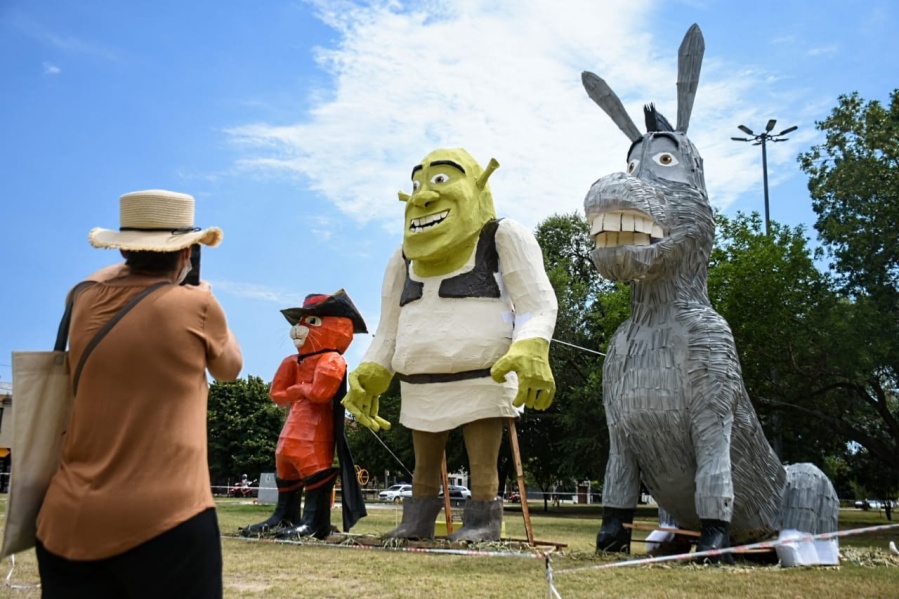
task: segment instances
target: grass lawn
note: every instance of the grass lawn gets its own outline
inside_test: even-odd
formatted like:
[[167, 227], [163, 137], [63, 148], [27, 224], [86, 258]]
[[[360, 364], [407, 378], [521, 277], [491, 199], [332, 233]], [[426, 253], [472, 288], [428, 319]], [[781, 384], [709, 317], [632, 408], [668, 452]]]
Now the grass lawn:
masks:
[[[555, 589], [563, 599], [588, 597], [683, 598], [687, 597], [790, 598], [899, 598], [899, 557], [890, 555], [888, 544], [891, 539], [899, 543], [899, 528], [840, 538], [843, 560], [840, 567], [792, 568], [759, 565], [739, 560], [734, 567], [703, 566], [679, 562], [600, 569], [594, 567], [640, 556], [643, 544], [634, 542], [634, 556], [595, 556], [593, 549], [601, 518], [601, 507], [564, 504], [544, 511], [542, 502], [529, 503], [535, 540], [565, 544], [551, 553], [548, 561], [537, 551], [522, 549], [517, 542], [473, 547], [479, 555], [438, 554], [383, 549], [377, 538], [397, 524], [402, 510], [393, 504], [370, 503], [368, 516], [355, 526], [352, 533], [375, 548], [355, 548], [311, 541], [300, 545], [243, 539], [236, 534], [239, 527], [265, 519], [271, 512], [271, 506], [258, 506], [244, 500], [219, 499], [218, 512], [223, 538], [225, 596], [270, 598], [417, 597], [457, 599], [550, 597], [547, 573], [552, 571]], [[19, 589], [0, 587], [0, 597], [27, 599], [40, 597], [34, 551], [19, 553], [11, 583], [31, 588]], [[882, 512], [843, 509], [839, 524], [842, 530], [888, 524]], [[505, 517], [506, 536], [517, 540], [526, 538], [520, 506], [508, 504]], [[636, 523], [655, 524], [655, 509], [639, 508]], [[11, 563], [6, 559], [0, 567], [0, 578], [5, 578]], [[334, 524], [340, 524], [340, 511], [332, 511]], [[646, 532], [635, 531], [635, 539], [644, 539]], [[5, 511], [5, 496], [0, 495], [0, 510]]]

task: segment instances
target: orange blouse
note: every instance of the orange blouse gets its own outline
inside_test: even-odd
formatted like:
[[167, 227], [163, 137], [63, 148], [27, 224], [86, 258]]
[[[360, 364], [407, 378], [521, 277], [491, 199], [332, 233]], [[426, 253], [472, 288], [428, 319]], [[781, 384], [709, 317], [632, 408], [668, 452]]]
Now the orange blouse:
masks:
[[[97, 346], [84, 366], [71, 420], [63, 445], [61, 465], [52, 480], [38, 519], [37, 536], [51, 553], [73, 560], [96, 560], [118, 555], [168, 530], [213, 506], [207, 459], [207, 365], [235, 345], [222, 308], [207, 288], [172, 285], [157, 289], [126, 315]], [[125, 266], [107, 268], [91, 277], [102, 282], [81, 291], [75, 300], [70, 333], [70, 360], [75, 365], [90, 339], [129, 299], [160, 278], [132, 275]]]

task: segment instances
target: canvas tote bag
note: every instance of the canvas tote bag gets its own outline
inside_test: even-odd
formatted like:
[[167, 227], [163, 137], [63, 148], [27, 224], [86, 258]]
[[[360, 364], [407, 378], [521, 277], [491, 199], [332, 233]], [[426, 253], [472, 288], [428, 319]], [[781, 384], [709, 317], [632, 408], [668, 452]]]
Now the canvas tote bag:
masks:
[[82, 288], [92, 285], [92, 280], [77, 284], [69, 295], [53, 351], [21, 351], [12, 353], [14, 411], [11, 474], [5, 518], [3, 542], [0, 548], [0, 559], [31, 548], [35, 546], [36, 520], [51, 479], [59, 466], [62, 442], [72, 411], [78, 376], [89, 354], [115, 323], [148, 294], [166, 283], [162, 282], [148, 287], [117, 313], [97, 334], [86, 348], [78, 365], [74, 381], [70, 374], [69, 354], [66, 350], [72, 309], [75, 297]]

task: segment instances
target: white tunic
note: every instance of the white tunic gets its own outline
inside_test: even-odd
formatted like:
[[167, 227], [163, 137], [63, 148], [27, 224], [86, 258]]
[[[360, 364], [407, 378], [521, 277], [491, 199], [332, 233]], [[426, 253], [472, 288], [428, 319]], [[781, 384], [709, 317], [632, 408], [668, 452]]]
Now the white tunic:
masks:
[[[407, 274], [401, 246], [391, 258], [383, 282], [381, 317], [374, 339], [362, 360], [376, 362], [392, 372], [405, 375], [428, 374], [448, 374], [489, 368], [506, 353], [513, 341], [536, 337], [551, 340], [557, 309], [556, 297], [544, 269], [541, 250], [532, 233], [516, 222], [505, 219], [499, 222], [495, 238], [499, 262], [498, 284], [501, 297], [444, 298], [437, 295], [442, 281], [473, 269], [475, 265], [475, 251], [463, 268], [443, 276], [417, 277], [410, 264], [409, 277], [422, 285], [422, 297], [400, 307], [400, 300]], [[489, 376], [449, 382], [429, 383], [401, 383], [402, 404], [400, 422], [410, 429], [437, 432], [452, 429], [471, 421], [493, 417], [511, 417], [517, 415], [512, 403], [517, 391], [517, 377], [511, 372], [504, 384], [497, 384]]]

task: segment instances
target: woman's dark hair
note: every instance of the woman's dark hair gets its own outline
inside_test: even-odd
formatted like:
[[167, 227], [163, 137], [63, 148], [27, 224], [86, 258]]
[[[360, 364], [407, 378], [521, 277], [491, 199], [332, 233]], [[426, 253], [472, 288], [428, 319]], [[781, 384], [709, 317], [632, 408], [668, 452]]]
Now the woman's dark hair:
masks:
[[133, 272], [139, 272], [157, 274], [169, 273], [175, 270], [178, 264], [180, 251], [168, 252], [140, 251], [122, 250], [122, 254], [125, 258], [126, 264]]

